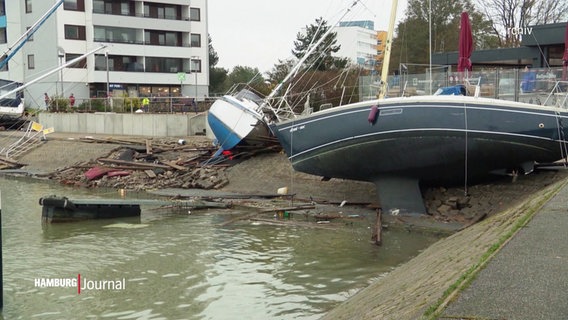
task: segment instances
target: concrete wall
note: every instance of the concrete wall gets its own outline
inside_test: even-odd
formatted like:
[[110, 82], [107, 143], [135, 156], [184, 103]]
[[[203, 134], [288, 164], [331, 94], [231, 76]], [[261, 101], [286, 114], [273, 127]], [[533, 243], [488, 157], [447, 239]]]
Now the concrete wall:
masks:
[[206, 119], [207, 113], [193, 114], [154, 114], [140, 113], [128, 114], [106, 113], [53, 113], [41, 112], [38, 117], [38, 121], [45, 128], [53, 127], [56, 132], [63, 132], [93, 134], [124, 135], [144, 136], [153, 137], [180, 137], [206, 133], [208, 137], [213, 138]]

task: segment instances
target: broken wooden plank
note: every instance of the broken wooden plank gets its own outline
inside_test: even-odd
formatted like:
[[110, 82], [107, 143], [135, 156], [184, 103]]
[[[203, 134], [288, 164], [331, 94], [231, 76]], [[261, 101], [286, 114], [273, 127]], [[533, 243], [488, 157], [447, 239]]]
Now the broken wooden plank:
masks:
[[157, 175], [156, 175], [154, 171], [150, 170], [146, 170], [144, 171], [148, 177], [152, 178], [156, 178]]
[[183, 171], [187, 171], [189, 169], [186, 167], [178, 165], [173, 161], [168, 161], [170, 162], [163, 161], [163, 163], [177, 170]]
[[97, 161], [105, 163], [119, 164], [124, 165], [130, 165], [149, 168], [153, 168], [170, 169], [170, 166], [158, 164], [141, 162], [137, 162], [120, 160], [115, 159], [103, 158], [98, 158]]
[[255, 212], [253, 213], [248, 214], [241, 216], [239, 216], [224, 222], [219, 225], [220, 227], [226, 226], [240, 220], [245, 220], [250, 219], [256, 216], [262, 212]]
[[260, 211], [262, 212], [283, 211], [290, 211], [301, 210], [314, 209], [315, 207], [315, 205], [301, 205], [300, 206], [288, 207], [284, 207], [276, 208], [264, 209]]
[[255, 221], [262, 222], [266, 224], [290, 226], [295, 227], [315, 228], [320, 229], [338, 229], [339, 226], [331, 224], [320, 224], [308, 222], [295, 221], [289, 220], [280, 220], [261, 218], [250, 218], [250, 220]]

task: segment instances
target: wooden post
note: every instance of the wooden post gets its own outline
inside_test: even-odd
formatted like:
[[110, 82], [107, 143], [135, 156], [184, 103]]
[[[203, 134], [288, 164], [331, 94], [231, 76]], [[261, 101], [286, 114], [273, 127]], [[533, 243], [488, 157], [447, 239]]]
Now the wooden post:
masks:
[[373, 229], [372, 241], [374, 241], [376, 245], [381, 246], [382, 244], [382, 209], [377, 207], [376, 212], [376, 221], [374, 231]]

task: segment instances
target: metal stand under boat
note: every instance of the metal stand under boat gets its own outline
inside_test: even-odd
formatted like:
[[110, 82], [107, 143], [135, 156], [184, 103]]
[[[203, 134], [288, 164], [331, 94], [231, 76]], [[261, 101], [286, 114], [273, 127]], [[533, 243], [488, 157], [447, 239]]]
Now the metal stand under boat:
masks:
[[377, 188], [377, 192], [382, 210], [386, 213], [395, 215], [398, 214], [425, 214], [427, 213], [417, 179], [398, 177], [381, 177], [374, 181]]

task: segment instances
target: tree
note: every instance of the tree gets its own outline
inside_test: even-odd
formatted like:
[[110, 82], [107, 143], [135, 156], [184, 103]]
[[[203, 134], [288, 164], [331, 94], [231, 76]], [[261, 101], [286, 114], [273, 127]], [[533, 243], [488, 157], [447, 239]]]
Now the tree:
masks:
[[229, 71], [224, 68], [220, 68], [214, 67], [210, 68], [209, 75], [209, 79], [210, 87], [209, 89], [211, 94], [220, 94], [225, 93], [229, 88], [225, 86], [227, 79]]
[[568, 2], [555, 0], [488, 0], [478, 0], [478, 5], [488, 18], [492, 20], [493, 33], [498, 36], [499, 47], [516, 47], [520, 45], [522, 38], [522, 32], [518, 31], [531, 25], [554, 23], [566, 21], [568, 17]]
[[242, 87], [247, 86], [252, 89], [258, 93], [265, 94], [269, 94], [269, 89], [263, 77], [258, 68], [254, 68], [243, 66], [235, 66], [232, 71], [228, 75], [226, 81], [226, 85], [229, 85], [229, 87], [237, 86]]
[[215, 67], [218, 62], [219, 58], [217, 53], [213, 47], [212, 43], [212, 39], [210, 35], [208, 36], [209, 58], [209, 82], [210, 86], [209, 91], [214, 94], [224, 93], [229, 89], [224, 86], [229, 71], [227, 69]]
[[[318, 46], [306, 60], [306, 64], [309, 69], [323, 71], [345, 66], [348, 63], [346, 59], [332, 57], [332, 53], [336, 53], [340, 49], [340, 45], [337, 45], [336, 33], [331, 32], [326, 37]], [[297, 39], [294, 43], [294, 48], [291, 53], [297, 58], [300, 59], [305, 56], [313, 44], [317, 42], [330, 28], [322, 17], [316, 19], [314, 24], [306, 26], [305, 30], [305, 34], [301, 32], [297, 32]]]
[[431, 14], [429, 14], [429, 0], [409, 0], [405, 18], [397, 25], [396, 36], [393, 40], [390, 71], [398, 69], [400, 63], [423, 64], [429, 64], [429, 18], [431, 18], [432, 34], [432, 52], [458, 51], [458, 46], [460, 19], [461, 13], [465, 11], [469, 13], [475, 43], [474, 48], [479, 49], [493, 47], [496, 43], [496, 36], [492, 31], [490, 22], [483, 18], [482, 14], [476, 11], [470, 0], [460, 1], [431, 1]]
[[218, 62], [219, 58], [217, 53], [212, 44], [214, 44], [210, 35], [208, 35], [209, 63], [210, 68], [213, 67], [215, 67]]
[[296, 62], [292, 59], [282, 60], [279, 59], [277, 64], [274, 65], [271, 71], [267, 72], [267, 78], [270, 83], [274, 86], [284, 80], [287, 74], [290, 73]]

